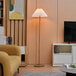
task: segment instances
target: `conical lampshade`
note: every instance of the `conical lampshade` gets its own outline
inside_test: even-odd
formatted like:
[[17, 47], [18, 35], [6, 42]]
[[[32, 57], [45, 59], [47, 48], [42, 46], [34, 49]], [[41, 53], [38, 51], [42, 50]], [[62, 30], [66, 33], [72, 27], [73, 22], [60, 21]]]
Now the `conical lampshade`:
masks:
[[33, 14], [32, 17], [47, 17], [47, 15], [43, 9], [39, 8], [37, 8]]

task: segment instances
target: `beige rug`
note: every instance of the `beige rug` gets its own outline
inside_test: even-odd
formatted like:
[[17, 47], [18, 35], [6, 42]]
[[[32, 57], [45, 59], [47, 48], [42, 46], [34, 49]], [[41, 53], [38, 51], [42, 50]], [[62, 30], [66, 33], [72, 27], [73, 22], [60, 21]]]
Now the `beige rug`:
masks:
[[27, 72], [22, 75], [23, 76], [65, 76], [67, 75], [63, 72]]

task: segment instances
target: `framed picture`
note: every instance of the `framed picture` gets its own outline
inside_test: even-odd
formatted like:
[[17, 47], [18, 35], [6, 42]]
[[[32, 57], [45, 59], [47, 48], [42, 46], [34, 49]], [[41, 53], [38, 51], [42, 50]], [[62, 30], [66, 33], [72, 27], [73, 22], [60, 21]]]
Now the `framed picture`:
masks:
[[9, 0], [9, 19], [24, 19], [25, 12], [26, 8], [25, 10], [26, 0]]

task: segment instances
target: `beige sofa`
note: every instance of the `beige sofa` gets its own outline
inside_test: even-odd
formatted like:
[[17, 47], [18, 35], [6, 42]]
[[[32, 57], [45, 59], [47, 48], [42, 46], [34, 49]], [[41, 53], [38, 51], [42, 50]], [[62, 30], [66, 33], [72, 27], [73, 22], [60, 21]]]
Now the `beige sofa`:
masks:
[[[13, 76], [19, 67], [21, 63], [21, 55], [20, 55], [20, 50], [18, 46], [15, 46], [15, 45], [0, 45], [0, 65], [1, 65], [1, 69], [0, 69], [0, 72], [3, 72], [3, 75], [2, 76]], [[3, 70], [2, 70], [2, 67], [3, 67]], [[0, 76], [1, 76], [1, 75]]]

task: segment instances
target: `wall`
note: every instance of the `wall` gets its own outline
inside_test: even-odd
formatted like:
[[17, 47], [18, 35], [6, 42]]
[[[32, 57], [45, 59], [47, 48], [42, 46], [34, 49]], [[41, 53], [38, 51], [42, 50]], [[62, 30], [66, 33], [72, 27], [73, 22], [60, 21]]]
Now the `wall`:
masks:
[[[41, 64], [48, 64], [52, 63], [52, 56], [51, 45], [53, 42], [57, 42], [57, 0], [38, 0], [37, 3], [37, 7], [39, 8], [43, 8], [47, 14], [49, 16], [46, 18], [41, 20], [41, 24], [40, 29], [41, 27], [40, 40], [41, 38], [40, 47], [40, 54], [41, 52], [40, 56], [41, 56], [40, 60]], [[28, 20], [27, 25], [27, 44], [28, 58], [28, 63], [31, 64], [35, 64], [36, 62], [36, 54], [37, 56], [36, 51], [36, 46], [37, 48], [36, 43], [36, 27], [38, 27], [37, 21], [34, 21], [36, 20], [32, 18], [32, 14], [33, 14], [36, 8], [36, 0], [31, 0], [33, 1], [28, 0], [28, 4], [27, 8], [28, 6], [27, 19], [28, 17], [27, 22]]]
[[63, 42], [64, 38], [64, 21], [76, 21], [76, 3], [75, 5], [76, 1], [76, 0], [58, 0], [58, 42]]
[[[48, 16], [47, 18], [41, 20], [41, 27], [40, 25], [41, 29], [40, 37], [41, 41], [40, 43], [41, 47], [40, 45], [41, 56], [40, 60], [42, 64], [52, 64], [52, 50], [50, 49], [52, 49], [51, 45], [52, 47], [52, 43], [57, 42], [63, 42], [64, 38], [64, 21], [67, 20], [67, 21], [70, 20], [76, 21], [76, 10], [75, 6], [76, 8], [75, 2], [76, 4], [76, 0], [37, 0], [37, 4], [36, 5], [36, 0], [31, 0], [33, 1], [27, 0], [27, 44], [26, 48], [27, 54], [26, 52], [27, 56], [27, 62], [30, 64], [35, 64], [36, 62], [36, 37], [39, 37], [35, 35], [38, 33], [36, 32], [37, 30], [36, 28], [38, 27], [38, 23], [34, 18], [33, 20], [32, 15], [36, 8], [36, 6], [40, 8], [40, 7], [44, 9]], [[10, 26], [6, 28], [9, 30], [9, 27], [11, 26], [7, 25]], [[8, 34], [9, 36], [9, 32], [8, 30]]]
[[[26, 44], [26, 37], [27, 23], [27, 19], [26, 21], [27, 17], [27, 12], [26, 14], [27, 10], [27, 0], [24, 0], [23, 8], [24, 7], [25, 7], [24, 12], [24, 19], [9, 19], [9, 1], [7, 1], [6, 5], [7, 3], [7, 13], [6, 11], [7, 15], [7, 22], [6, 20], [7, 24], [6, 26], [5, 24], [5, 35], [7, 36], [11, 36], [12, 38], [12, 44], [15, 44], [21, 46], [25, 46]], [[21, 8], [21, 10], [22, 10], [22, 9]]]
[[[52, 46], [51, 48], [52, 43], [57, 42], [63, 42], [64, 40], [64, 21], [69, 21], [71, 20], [76, 21], [76, 10], [75, 6], [76, 8], [75, 2], [76, 4], [76, 0], [37, 0], [37, 7], [40, 7], [44, 9], [48, 16], [47, 18], [42, 20], [41, 25], [41, 36], [40, 34], [41, 40], [40, 45], [41, 45], [40, 49], [41, 53], [41, 57], [40, 60], [42, 64], [52, 64]], [[33, 1], [28, 0], [28, 13], [27, 17], [28, 15], [27, 19], [28, 17], [27, 22], [28, 20], [27, 29], [27, 43], [28, 59], [28, 63], [31, 64], [35, 64], [36, 62], [36, 46], [37, 48], [36, 43], [36, 26], [38, 26], [35, 20], [35, 19], [32, 18], [32, 15], [36, 8], [36, 0], [31, 0]]]
[[[27, 53], [26, 52], [27, 56], [27, 60], [28, 58], [27, 62], [30, 64], [35, 64], [37, 59], [36, 58], [36, 46], [37, 48], [36, 43], [36, 38], [38, 37], [37, 34], [38, 31], [36, 32], [37, 29], [36, 29], [38, 26], [38, 22], [36, 20], [32, 18], [32, 14], [33, 14], [36, 8], [36, 6], [40, 8], [40, 7], [44, 9], [48, 16], [48, 17], [41, 20], [41, 27], [40, 25], [41, 30], [39, 31], [41, 31], [40, 36], [40, 46], [41, 44], [40, 49], [41, 55], [39, 56], [41, 56], [40, 60], [42, 64], [48, 64], [52, 63], [52, 56], [51, 58], [52, 53], [51, 49], [51, 45], [53, 42], [57, 42], [57, 0], [37, 0], [37, 4], [36, 5], [36, 0], [31, 0], [33, 1], [27, 0], [27, 45], [26, 49]], [[13, 38], [13, 44], [21, 45], [25, 45], [25, 41], [26, 37], [25, 36], [26, 30], [25, 25], [22, 25], [24, 24], [20, 21], [21, 22], [17, 21], [10, 21], [8, 17], [8, 22], [6, 28], [7, 26], [6, 31], [7, 36], [12, 36]], [[25, 30], [22, 30], [22, 26], [24, 26], [23, 29]], [[22, 34], [24, 33], [24, 35]], [[7, 12], [8, 14], [8, 11]], [[23, 35], [23, 38], [22, 36]]]

